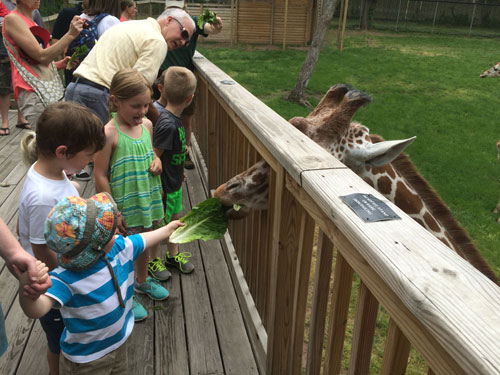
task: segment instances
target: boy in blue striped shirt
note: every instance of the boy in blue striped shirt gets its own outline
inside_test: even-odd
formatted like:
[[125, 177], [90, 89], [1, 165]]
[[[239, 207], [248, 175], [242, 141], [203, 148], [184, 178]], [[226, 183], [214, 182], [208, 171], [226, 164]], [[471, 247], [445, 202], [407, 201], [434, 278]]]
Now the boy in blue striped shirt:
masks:
[[[60, 308], [65, 326], [61, 339], [61, 351], [60, 368], [61, 374], [79, 374], [91, 370], [97, 372], [105, 370], [114, 373], [127, 373], [127, 351], [125, 343], [134, 326], [134, 317], [132, 311], [134, 280], [134, 260], [148, 247], [153, 246], [168, 238], [178, 226], [184, 225], [179, 221], [172, 221], [168, 225], [156, 230], [126, 237], [115, 235], [118, 215], [115, 203], [108, 193], [99, 193], [87, 200], [75, 196], [65, 198], [56, 205], [48, 217], [45, 226], [45, 237], [48, 247], [57, 253], [59, 266], [49, 273], [52, 281], [52, 287], [38, 299], [34, 300], [19, 293], [20, 304], [27, 316], [34, 318], [42, 316], [52, 308]], [[21, 289], [28, 281], [25, 274], [18, 274]]]

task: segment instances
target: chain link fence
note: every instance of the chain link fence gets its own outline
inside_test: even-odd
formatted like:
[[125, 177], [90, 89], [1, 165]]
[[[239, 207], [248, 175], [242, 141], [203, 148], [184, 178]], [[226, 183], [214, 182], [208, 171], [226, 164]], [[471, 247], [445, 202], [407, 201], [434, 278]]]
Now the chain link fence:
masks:
[[358, 28], [362, 26], [363, 19], [367, 19], [370, 29], [412, 32], [420, 32], [456, 35], [494, 37], [500, 37], [500, 2], [475, 2], [443, 0], [351, 0], [348, 6], [348, 28]]

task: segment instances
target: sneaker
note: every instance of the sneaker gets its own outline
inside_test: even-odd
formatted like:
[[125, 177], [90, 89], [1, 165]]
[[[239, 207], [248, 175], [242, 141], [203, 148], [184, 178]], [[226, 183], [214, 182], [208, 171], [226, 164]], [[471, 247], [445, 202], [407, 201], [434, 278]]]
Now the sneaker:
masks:
[[187, 252], [178, 253], [176, 256], [171, 257], [168, 252], [166, 254], [165, 265], [168, 266], [177, 268], [182, 273], [188, 274], [194, 271], [194, 266], [191, 262], [186, 259], [191, 257], [191, 253]]
[[148, 263], [148, 270], [150, 275], [154, 278], [158, 280], [163, 281], [167, 280], [171, 277], [171, 273], [167, 269], [160, 258], [156, 258], [154, 259]]
[[194, 163], [193, 162], [190, 157], [190, 155], [188, 152], [186, 155], [184, 167], [186, 169], [194, 169], [195, 167]]
[[163, 300], [168, 298], [169, 294], [168, 290], [162, 286], [154, 279], [150, 277], [147, 277], [146, 281], [143, 283], [134, 282], [134, 288], [135, 292], [148, 295], [151, 299], [156, 300]]
[[132, 305], [132, 309], [134, 316], [134, 321], [136, 322], [141, 321], [147, 318], [148, 314], [146, 310], [142, 305], [141, 303], [137, 301], [137, 300], [134, 294], [133, 299]]
[[83, 170], [79, 173], [74, 175], [74, 178], [78, 180], [85, 181], [89, 181], [91, 178], [90, 174], [84, 169], [81, 169]]

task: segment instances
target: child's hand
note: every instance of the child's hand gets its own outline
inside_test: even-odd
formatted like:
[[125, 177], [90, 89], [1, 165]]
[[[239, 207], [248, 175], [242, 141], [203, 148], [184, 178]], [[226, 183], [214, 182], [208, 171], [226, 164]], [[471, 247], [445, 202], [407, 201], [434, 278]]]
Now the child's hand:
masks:
[[128, 235], [127, 234], [127, 226], [122, 214], [121, 215], [121, 211], [118, 215], [117, 228], [120, 234], [124, 236]]
[[153, 176], [155, 176], [161, 174], [162, 170], [162, 164], [160, 159], [158, 158], [154, 158], [150, 166], [150, 171]]
[[185, 225], [184, 223], [179, 220], [173, 220], [166, 225], [167, 236], [170, 237], [170, 236], [177, 228]]
[[37, 273], [34, 280], [33, 275], [30, 275], [28, 271], [21, 271], [14, 263], [12, 266], [15, 276], [18, 278], [20, 286], [23, 290], [23, 295], [35, 300], [42, 294], [46, 292], [48, 288], [52, 285], [51, 280], [48, 274], [48, 267], [41, 261], [37, 260], [36, 265]]

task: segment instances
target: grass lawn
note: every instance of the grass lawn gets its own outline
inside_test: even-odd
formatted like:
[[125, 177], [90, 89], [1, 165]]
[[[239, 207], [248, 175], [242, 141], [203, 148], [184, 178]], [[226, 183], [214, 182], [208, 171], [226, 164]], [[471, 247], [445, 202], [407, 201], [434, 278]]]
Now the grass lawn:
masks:
[[[355, 119], [369, 127], [372, 133], [381, 134], [386, 140], [407, 138], [416, 135], [417, 139], [406, 151], [422, 174], [448, 205], [460, 223], [464, 226], [483, 255], [500, 275], [500, 258], [498, 247], [500, 240], [500, 225], [492, 213], [500, 194], [500, 171], [495, 144], [500, 137], [500, 99], [497, 94], [500, 90], [500, 79], [480, 79], [478, 75], [499, 60], [500, 39], [490, 39], [423, 34], [350, 32], [346, 35], [343, 52], [337, 51], [335, 31], [330, 32], [308, 86], [308, 97], [315, 106], [329, 87], [337, 83], [348, 83], [372, 95], [374, 101], [355, 115]], [[283, 52], [281, 48], [237, 45], [232, 48], [204, 43], [197, 49], [265, 103], [285, 118], [307, 115], [308, 109], [288, 102], [284, 98], [293, 86], [306, 54], [304, 48], [289, 48]]]

